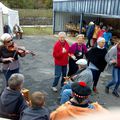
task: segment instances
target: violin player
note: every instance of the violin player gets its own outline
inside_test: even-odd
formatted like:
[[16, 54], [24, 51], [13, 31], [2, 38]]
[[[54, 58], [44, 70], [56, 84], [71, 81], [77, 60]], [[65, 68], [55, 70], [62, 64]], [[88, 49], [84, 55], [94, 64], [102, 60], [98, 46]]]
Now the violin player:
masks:
[[24, 49], [24, 50], [21, 49], [19, 50], [13, 41], [13, 40], [10, 34], [6, 33], [4, 33], [1, 37], [1, 39], [0, 37], [2, 43], [4, 44], [0, 46], [0, 62], [2, 63], [2, 67], [3, 73], [5, 77], [6, 80], [4, 84], [6, 85], [4, 86], [8, 86], [8, 80], [13, 73], [19, 73], [19, 66], [20, 68], [19, 60], [19, 56], [22, 57], [24, 57], [27, 53], [28, 55], [29, 51]]

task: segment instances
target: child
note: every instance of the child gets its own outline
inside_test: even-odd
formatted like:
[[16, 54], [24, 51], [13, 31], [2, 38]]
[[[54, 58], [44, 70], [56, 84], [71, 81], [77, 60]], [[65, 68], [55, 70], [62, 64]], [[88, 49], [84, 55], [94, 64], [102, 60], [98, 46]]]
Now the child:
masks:
[[48, 110], [44, 107], [45, 103], [45, 97], [43, 93], [39, 92], [34, 92], [31, 97], [31, 105], [32, 103], [31, 107], [29, 107], [26, 109], [25, 109], [21, 115], [21, 119], [19, 120], [49, 120], [49, 114]]

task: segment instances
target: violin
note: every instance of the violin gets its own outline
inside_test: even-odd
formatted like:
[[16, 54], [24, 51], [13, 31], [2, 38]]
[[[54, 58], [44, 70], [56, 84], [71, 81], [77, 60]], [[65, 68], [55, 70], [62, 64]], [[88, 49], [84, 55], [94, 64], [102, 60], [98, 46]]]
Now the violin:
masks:
[[22, 53], [31, 54], [33, 56], [37, 55], [32, 51], [26, 50], [24, 46], [16, 46], [18, 45], [14, 43], [6, 48], [10, 51], [16, 51], [16, 53]]

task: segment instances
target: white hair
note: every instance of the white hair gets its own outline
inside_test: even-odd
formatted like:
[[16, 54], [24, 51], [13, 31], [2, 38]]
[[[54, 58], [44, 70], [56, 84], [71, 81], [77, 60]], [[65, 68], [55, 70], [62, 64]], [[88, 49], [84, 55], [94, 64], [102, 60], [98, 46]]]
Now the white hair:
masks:
[[66, 37], [66, 33], [64, 32], [60, 32], [59, 31], [58, 36], [61, 36]]
[[100, 37], [97, 39], [97, 43], [98, 43], [104, 40], [104, 41], [106, 40], [102, 37]]
[[24, 76], [22, 74], [18, 73], [13, 73], [15, 74], [12, 74], [8, 81], [8, 84], [11, 89], [15, 89], [21, 85], [24, 81]]

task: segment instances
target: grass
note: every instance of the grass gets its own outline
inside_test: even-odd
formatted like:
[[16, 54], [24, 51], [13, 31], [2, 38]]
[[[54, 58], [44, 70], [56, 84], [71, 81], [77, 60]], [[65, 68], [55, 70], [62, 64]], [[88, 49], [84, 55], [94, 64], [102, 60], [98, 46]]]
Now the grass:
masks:
[[22, 27], [23, 30], [25, 35], [51, 35], [52, 33], [52, 27]]
[[18, 9], [20, 18], [24, 18], [33, 17], [43, 17], [52, 18], [52, 9]]

